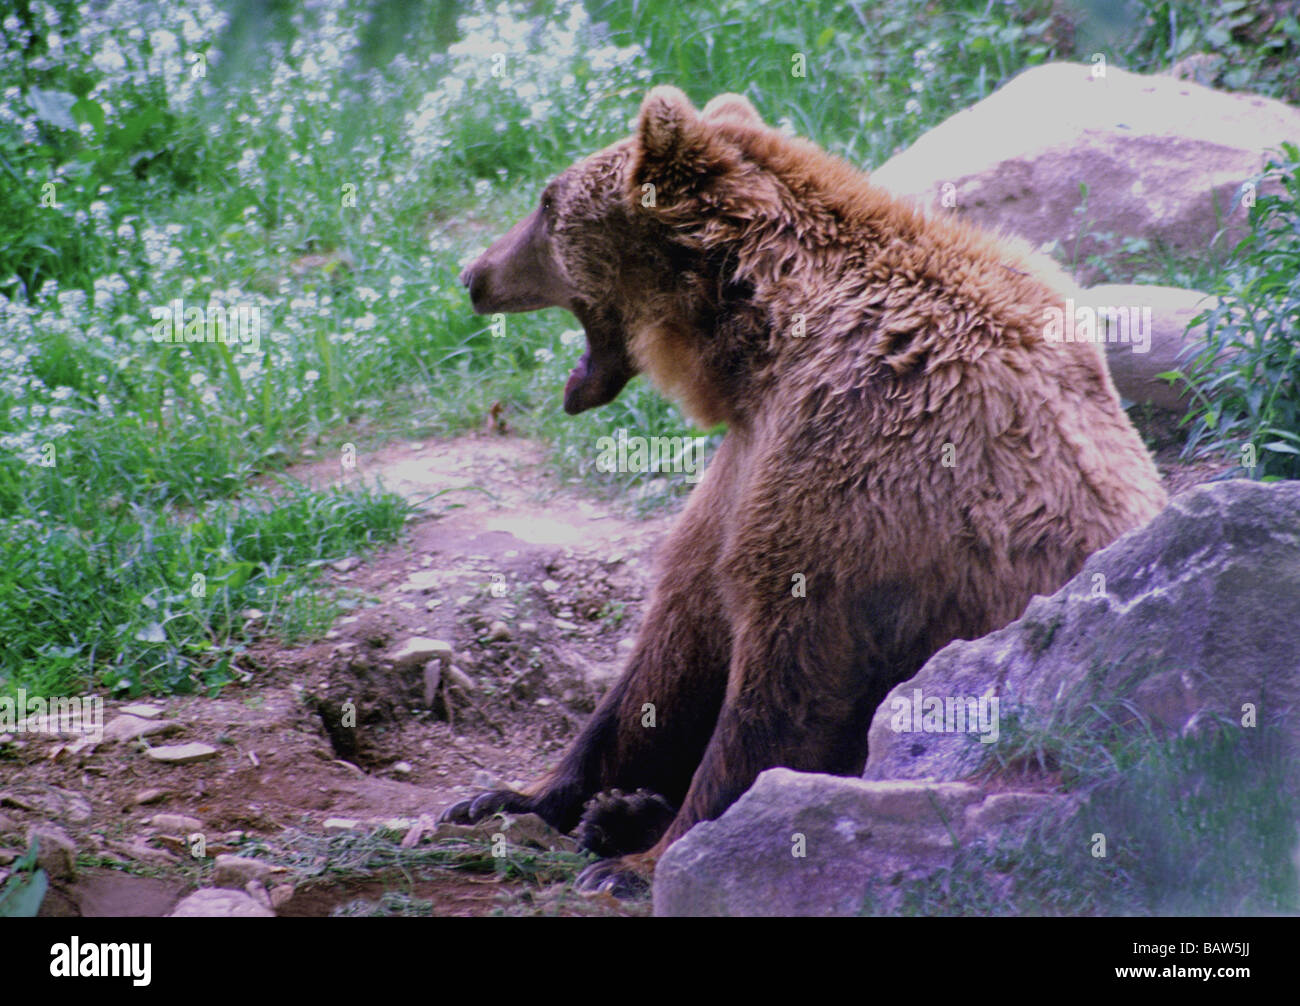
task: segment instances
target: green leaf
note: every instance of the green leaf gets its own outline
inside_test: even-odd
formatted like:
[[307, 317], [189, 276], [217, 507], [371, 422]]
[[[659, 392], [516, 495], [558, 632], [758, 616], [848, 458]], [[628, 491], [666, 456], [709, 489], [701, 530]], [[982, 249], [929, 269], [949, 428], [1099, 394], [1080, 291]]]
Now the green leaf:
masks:
[[48, 887], [46, 872], [36, 867], [38, 852], [38, 840], [34, 839], [26, 852], [15, 860], [13, 867], [14, 872], [0, 894], [0, 917], [36, 917]]
[[104, 129], [106, 120], [102, 106], [97, 102], [87, 98], [82, 98], [72, 106], [71, 113], [79, 123], [89, 123], [97, 134], [102, 133]]
[[235, 590], [243, 588], [257, 568], [257, 564], [250, 562], [238, 562], [229, 565], [218, 571], [211, 579], [217, 583], [221, 583]]
[[0, 917], [35, 917], [38, 913], [48, 888], [48, 880], [45, 871], [39, 869], [30, 874], [16, 874], [10, 879], [0, 897]]
[[1216, 24], [1207, 29], [1205, 37], [1208, 44], [1212, 47], [1218, 49], [1227, 47], [1231, 41], [1231, 35], [1229, 31], [1221, 25]]

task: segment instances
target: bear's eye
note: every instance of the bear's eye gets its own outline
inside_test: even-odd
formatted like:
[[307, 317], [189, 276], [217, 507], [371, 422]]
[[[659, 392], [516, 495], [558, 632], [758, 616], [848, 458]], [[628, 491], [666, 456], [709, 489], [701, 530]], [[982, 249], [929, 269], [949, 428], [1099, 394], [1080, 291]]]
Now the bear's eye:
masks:
[[544, 213], [548, 214], [552, 211], [553, 205], [553, 200], [549, 194], [543, 194], [541, 201], [541, 208]]

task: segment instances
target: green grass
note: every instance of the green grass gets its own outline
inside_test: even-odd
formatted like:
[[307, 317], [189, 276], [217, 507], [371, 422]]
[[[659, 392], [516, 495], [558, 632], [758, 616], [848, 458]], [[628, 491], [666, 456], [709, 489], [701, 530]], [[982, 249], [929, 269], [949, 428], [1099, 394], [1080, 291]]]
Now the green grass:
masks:
[[186, 516], [122, 505], [86, 530], [31, 516], [4, 522], [4, 563], [0, 570], [0, 637], [5, 639], [0, 672], [8, 687], [46, 696], [93, 684], [128, 695], [218, 689], [236, 678], [246, 641], [270, 631], [288, 640], [323, 628], [338, 609], [318, 584], [321, 564], [396, 539], [412, 508], [398, 496], [375, 489], [313, 491], [287, 482], [276, 493], [248, 489], [237, 503], [221, 500]]
[[[424, 900], [411, 892], [414, 885], [450, 880], [455, 873], [481, 878], [496, 877], [509, 897], [495, 913], [520, 914], [544, 913], [567, 908], [567, 914], [603, 914], [571, 891], [572, 880], [592, 860], [588, 854], [534, 846], [527, 842], [493, 842], [491, 828], [484, 828], [482, 837], [447, 838], [402, 849], [400, 833], [381, 828], [366, 833], [350, 832], [329, 836], [291, 828], [273, 842], [251, 840], [240, 853], [257, 856], [288, 868], [297, 884], [345, 891], [345, 885], [368, 882], [382, 883], [387, 890], [376, 900], [356, 899], [337, 905], [330, 914], [336, 916], [426, 916], [446, 911], [446, 905]], [[547, 894], [534, 908], [534, 897]]]
[[[455, 277], [465, 262], [528, 209], [547, 176], [625, 133], [647, 87], [672, 81], [701, 103], [724, 89], [746, 93], [764, 115], [869, 168], [1030, 65], [1105, 51], [1116, 64], [1154, 71], [1195, 50], [1221, 54], [1231, 66], [1228, 85], [1293, 98], [1299, 72], [1294, 17], [1267, 25], [1242, 4], [1133, 3], [1129, 19], [1105, 24], [1086, 3], [890, 0], [862, 2], [532, 0], [506, 4], [339, 0], [317, 5], [135, 1], [101, 6], [54, 0], [0, 20], [0, 354], [0, 527], [9, 561], [0, 577], [0, 626], [11, 632], [0, 665], [0, 687], [72, 688], [87, 681], [160, 692], [223, 681], [249, 633], [230, 613], [243, 603], [276, 612], [258, 631], [307, 632], [324, 617], [328, 601], [306, 586], [321, 552], [288, 545], [235, 588], [213, 539], [229, 540], [259, 506], [246, 487], [303, 455], [478, 428], [498, 401], [513, 430], [547, 439], [563, 474], [648, 508], [684, 492], [682, 478], [596, 473], [596, 440], [622, 426], [639, 435], [721, 434], [696, 430], [639, 378], [611, 405], [574, 419], [562, 415], [559, 394], [576, 353], [573, 318], [559, 310], [510, 318], [503, 338], [472, 313]], [[262, 317], [257, 352], [206, 343], [161, 348], [150, 337], [155, 311], [182, 297], [188, 307], [257, 309]], [[185, 572], [209, 570], [221, 601], [183, 601]], [[386, 520], [358, 499], [374, 523], [352, 534], [377, 539]]]

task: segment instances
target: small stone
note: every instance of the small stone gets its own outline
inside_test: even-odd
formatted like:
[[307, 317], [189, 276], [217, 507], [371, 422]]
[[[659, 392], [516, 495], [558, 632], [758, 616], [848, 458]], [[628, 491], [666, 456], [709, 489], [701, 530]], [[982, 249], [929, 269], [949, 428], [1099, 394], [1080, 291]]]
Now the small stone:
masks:
[[150, 826], [171, 834], [182, 835], [187, 835], [201, 830], [203, 826], [199, 819], [185, 815], [169, 813], [161, 813], [153, 816], [147, 822]]
[[187, 838], [181, 836], [164, 833], [160, 833], [154, 836], [153, 840], [164, 848], [176, 853], [182, 859], [190, 857], [192, 850]]
[[552, 579], [547, 579], [542, 582], [541, 586], [544, 591], [548, 593], [557, 593], [560, 589], [560, 584]]
[[162, 714], [163, 708], [145, 704], [130, 704], [120, 708], [119, 712], [124, 714], [148, 719], [152, 719]]
[[458, 688], [463, 692], [467, 694], [473, 693], [477, 688], [477, 683], [471, 678], [454, 665], [447, 668], [446, 675], [447, 681]]
[[149, 750], [148, 755], [152, 760], [172, 764], [188, 764], [207, 760], [215, 757], [220, 753], [217, 749], [205, 744], [195, 742], [190, 744], [158, 747]]
[[155, 848], [141, 841], [135, 841], [111, 844], [111, 848], [133, 860], [144, 863], [156, 865], [173, 865], [179, 861], [178, 857], [164, 849]]
[[332, 568], [341, 573], [345, 573], [349, 572], [360, 565], [360, 560], [354, 556], [349, 556], [331, 563]]
[[408, 775], [412, 773], [413, 769], [410, 763], [405, 761], [399, 761], [392, 766], [392, 770], [395, 774], [404, 775]]
[[216, 856], [213, 873], [213, 882], [216, 887], [242, 889], [251, 882], [260, 884], [279, 869], [275, 865], [256, 859], [229, 854]]
[[236, 891], [217, 888], [197, 890], [178, 903], [168, 917], [174, 918], [223, 917], [274, 917], [274, 912], [265, 904], [245, 891]]
[[635, 647], [636, 643], [635, 637], [626, 637], [617, 643], [617, 649], [625, 651], [630, 651]]
[[158, 788], [147, 788], [139, 791], [130, 798], [126, 806], [128, 810], [131, 806], [142, 806], [158, 802], [164, 799], [168, 795], [168, 791]]
[[537, 632], [537, 624], [532, 621], [521, 621], [518, 627], [520, 632], [524, 634], [533, 634]]
[[327, 832], [347, 832], [356, 831], [359, 827], [359, 823], [356, 819], [338, 818], [327, 818], [323, 824], [323, 829]]
[[110, 721], [104, 728], [104, 740], [109, 741], [128, 741], [150, 736], [160, 736], [179, 732], [183, 725], [173, 720], [153, 720], [133, 715], [119, 715]]
[[73, 840], [60, 828], [47, 822], [29, 827], [27, 834], [27, 844], [29, 848], [34, 840], [38, 842], [37, 863], [50, 877], [63, 879], [75, 876], [76, 845]]
[[413, 592], [428, 593], [439, 588], [442, 573], [438, 570], [421, 570], [409, 573], [405, 582], [400, 585], [399, 590], [407, 592]]
[[510, 628], [503, 621], [495, 621], [490, 625], [487, 638], [489, 642], [501, 642], [510, 640], [511, 636]]
[[578, 625], [566, 619], [557, 618], [553, 620], [556, 628], [567, 631], [575, 631], [578, 629]]
[[453, 650], [451, 644], [441, 640], [418, 636], [410, 638], [388, 655], [397, 670], [406, 670], [426, 664], [429, 660], [434, 659], [449, 663], [452, 657]]

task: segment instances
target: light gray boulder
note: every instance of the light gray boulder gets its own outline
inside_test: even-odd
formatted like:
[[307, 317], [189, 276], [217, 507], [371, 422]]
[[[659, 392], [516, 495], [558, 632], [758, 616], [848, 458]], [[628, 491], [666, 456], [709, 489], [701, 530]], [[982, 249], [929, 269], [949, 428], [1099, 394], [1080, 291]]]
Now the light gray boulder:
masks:
[[653, 893], [656, 916], [768, 916], [855, 915], [862, 911], [873, 881], [920, 877], [951, 862], [959, 844], [997, 830], [1016, 819], [1041, 812], [1046, 805], [1062, 799], [1052, 794], [1028, 792], [985, 793], [980, 787], [966, 783], [870, 782], [858, 779], [771, 769], [761, 774], [751, 789], [718, 820], [699, 824], [669, 849], [656, 866]]
[[[1300, 137], [1300, 111], [1279, 101], [1248, 94], [1228, 93], [1168, 76], [1144, 76], [1108, 65], [1100, 78], [1089, 65], [1058, 62], [1027, 69], [983, 101], [948, 118], [877, 169], [871, 177], [879, 185], [941, 213], [954, 212], [985, 227], [1016, 234], [1037, 245], [1058, 241], [1081, 266], [1078, 279], [1087, 285], [1102, 277], [1083, 263], [1089, 254], [1101, 250], [1088, 235], [1097, 232], [1157, 240], [1178, 253], [1203, 254], [1222, 223], [1229, 247], [1246, 232], [1246, 211], [1240, 204], [1240, 187], [1266, 167], [1268, 149]], [[1087, 213], [1080, 217], [1081, 183], [1088, 185]]]

